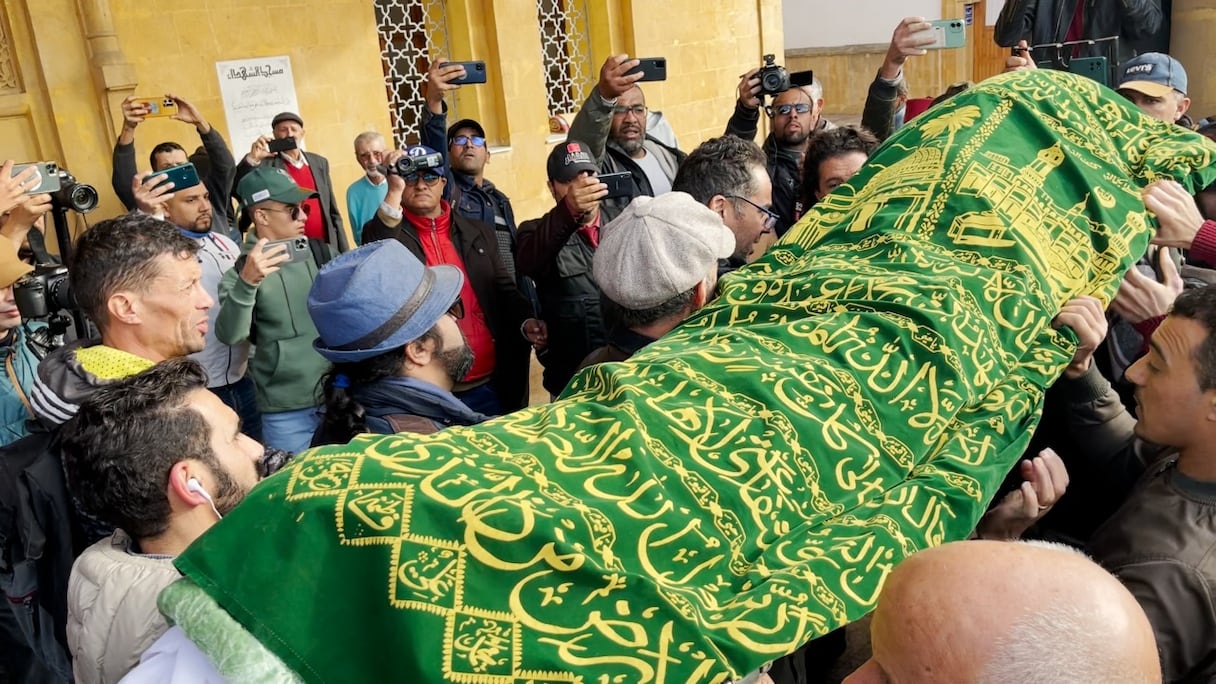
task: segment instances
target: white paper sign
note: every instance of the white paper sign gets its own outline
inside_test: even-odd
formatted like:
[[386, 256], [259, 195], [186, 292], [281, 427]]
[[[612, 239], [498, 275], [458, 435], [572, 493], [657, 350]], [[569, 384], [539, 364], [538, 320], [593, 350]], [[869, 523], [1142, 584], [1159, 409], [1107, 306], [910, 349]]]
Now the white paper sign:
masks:
[[258, 137], [271, 134], [271, 121], [276, 114], [286, 111], [299, 112], [289, 56], [274, 56], [215, 62], [234, 157], [239, 159], [245, 155]]

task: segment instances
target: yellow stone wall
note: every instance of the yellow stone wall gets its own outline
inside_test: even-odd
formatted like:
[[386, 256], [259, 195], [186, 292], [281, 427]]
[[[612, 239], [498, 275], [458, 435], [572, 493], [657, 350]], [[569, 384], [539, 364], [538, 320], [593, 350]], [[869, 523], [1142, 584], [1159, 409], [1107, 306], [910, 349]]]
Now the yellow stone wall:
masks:
[[[125, 95], [152, 96], [169, 91], [192, 100], [227, 138], [227, 129], [215, 71], [215, 61], [273, 55], [290, 55], [309, 150], [329, 157], [340, 203], [346, 185], [360, 175], [350, 146], [355, 135], [368, 128], [390, 132], [373, 6], [369, 0], [205, 0], [195, 3], [130, 0], [8, 0], [1, 6], [8, 43], [0, 42], [0, 155], [59, 159], [102, 192], [102, 206], [91, 222], [121, 210], [109, 187], [110, 151], [121, 120], [119, 104]], [[780, 0], [666, 1], [588, 0], [594, 73], [607, 55], [621, 53], [668, 58], [670, 81], [645, 85], [649, 105], [666, 113], [685, 151], [722, 132], [732, 110], [738, 77], [766, 52], [783, 53]], [[450, 58], [487, 60], [491, 83], [457, 93], [459, 114], [481, 119], [495, 148], [487, 176], [512, 197], [520, 221], [541, 214], [552, 205], [545, 186], [544, 162], [550, 143], [535, 0], [452, 0], [446, 3]], [[143, 160], [154, 143], [173, 139], [192, 150], [198, 140], [190, 127], [177, 122], [153, 119], [137, 130], [138, 159]], [[5, 60], [19, 77], [16, 87], [5, 87]]]

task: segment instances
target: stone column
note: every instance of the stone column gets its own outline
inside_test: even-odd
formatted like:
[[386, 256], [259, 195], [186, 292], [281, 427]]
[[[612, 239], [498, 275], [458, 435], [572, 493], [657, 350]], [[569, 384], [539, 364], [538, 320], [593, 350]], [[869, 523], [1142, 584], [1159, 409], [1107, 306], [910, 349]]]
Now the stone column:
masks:
[[134, 94], [137, 83], [134, 67], [127, 59], [121, 47], [114, 24], [109, 0], [78, 0], [84, 32], [90, 57], [91, 75], [97, 91], [101, 95], [107, 129], [116, 135], [120, 122], [121, 102], [125, 97]]
[[1189, 113], [1195, 121], [1216, 114], [1216, 52], [1213, 48], [1212, 37], [1216, 35], [1216, 0], [1173, 0], [1171, 39], [1171, 54], [1181, 62], [1187, 71], [1189, 80], [1188, 93], [1192, 101]]

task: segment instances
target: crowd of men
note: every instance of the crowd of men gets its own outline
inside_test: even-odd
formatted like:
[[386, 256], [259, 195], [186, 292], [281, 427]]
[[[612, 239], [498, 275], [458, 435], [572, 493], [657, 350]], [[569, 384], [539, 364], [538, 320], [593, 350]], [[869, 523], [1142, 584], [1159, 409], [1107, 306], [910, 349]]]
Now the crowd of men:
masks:
[[[347, 187], [344, 218], [326, 157], [305, 149], [305, 120], [294, 112], [279, 113], [239, 161], [197, 108], [176, 94], [177, 120], [196, 129], [202, 146], [192, 155], [179, 142], [158, 142], [141, 172], [134, 143], [147, 106], [128, 98], [113, 156], [113, 188], [131, 213], [96, 223], [75, 244], [69, 270], [79, 312], [98, 332], [38, 359], [26, 339], [45, 323], [22, 320], [12, 292], [32, 267], [18, 256], [53, 205], [46, 195], [26, 194], [36, 176], [0, 167], [0, 324], [8, 381], [0, 383], [7, 489], [61, 475], [60, 487], [38, 487], [33, 507], [63, 513], [59, 521], [28, 513], [58, 546], [6, 559], [8, 607], [0, 606], [1, 674], [17, 681], [171, 681], [181, 664], [160, 641], [173, 633], [155, 605], [158, 592], [178, 576], [171, 561], [295, 452], [366, 433], [433, 432], [525, 408], [532, 351], [543, 367], [543, 387], [554, 399], [588, 365], [626, 360], [714, 299], [718, 279], [754, 259], [766, 233], [785, 234], [811, 206], [853, 177], [880, 143], [904, 125], [908, 89], [902, 66], [932, 42], [925, 20], [911, 17], [897, 26], [862, 113], [862, 126], [836, 126], [822, 114], [830, 84], [815, 82], [764, 98], [756, 68], [743, 75], [723, 133], [686, 152], [654, 135], [636, 59], [610, 56], [564, 140], [551, 149], [546, 166], [552, 209], [518, 222], [509, 198], [486, 175], [492, 160], [486, 129], [474, 119], [447, 123], [446, 99], [465, 69], [438, 60], [426, 74], [421, 144], [393, 151], [378, 131], [354, 139], [355, 158], [366, 173]], [[1129, 274], [1108, 312], [1091, 297], [1067, 303], [1056, 322], [1079, 337], [1078, 354], [1053, 391], [1042, 431], [1067, 434], [1066, 447], [1030, 452], [976, 530], [978, 539], [920, 553], [891, 575], [873, 620], [873, 657], [848, 681], [1127, 682], [1216, 680], [1216, 570], [1209, 553], [1216, 541], [1216, 285], [1216, 188], [1194, 197], [1167, 180], [1146, 188], [1143, 201], [1161, 225], [1151, 256]], [[1149, 51], [1121, 64], [1116, 89], [1151, 118], [1187, 125], [1186, 69], [1169, 55]], [[834, 649], [807, 649], [754, 676], [779, 681], [819, 681]], [[1054, 509], [1082, 472], [1095, 480], [1085, 488], [1091, 520]], [[186, 188], [164, 181], [164, 170], [192, 162], [199, 180]], [[1036, 68], [1028, 48], [1008, 57], [1008, 70]], [[627, 173], [626, 191], [612, 194], [600, 175]], [[1050, 544], [1007, 543], [1029, 532], [1088, 552]], [[39, 600], [20, 604], [22, 571]], [[1028, 32], [1001, 28], [1027, 48]], [[1010, 2], [1001, 21], [1013, 22], [1017, 2]], [[755, 143], [761, 115], [770, 133]]]

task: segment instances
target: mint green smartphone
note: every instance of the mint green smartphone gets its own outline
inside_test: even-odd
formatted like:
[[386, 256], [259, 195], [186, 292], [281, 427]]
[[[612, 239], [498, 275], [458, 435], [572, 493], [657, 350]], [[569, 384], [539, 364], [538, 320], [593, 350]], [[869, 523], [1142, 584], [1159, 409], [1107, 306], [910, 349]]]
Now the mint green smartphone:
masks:
[[927, 49], [951, 49], [964, 47], [966, 43], [965, 22], [961, 19], [945, 19], [930, 22], [935, 40], [933, 44], [923, 46]]

